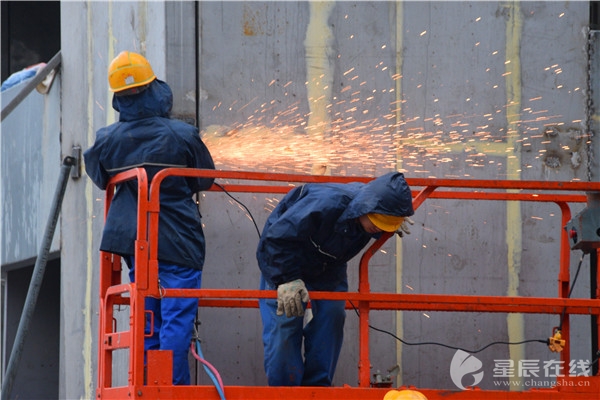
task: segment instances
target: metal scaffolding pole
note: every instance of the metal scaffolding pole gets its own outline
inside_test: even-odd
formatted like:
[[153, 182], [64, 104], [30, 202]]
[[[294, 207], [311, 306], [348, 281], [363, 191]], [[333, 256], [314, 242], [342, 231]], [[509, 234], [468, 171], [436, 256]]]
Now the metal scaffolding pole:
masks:
[[45, 231], [41, 247], [38, 254], [26, 298], [8, 365], [5, 380], [2, 386], [1, 399], [8, 400], [10, 396], [15, 377], [31, 322], [44, 275], [50, 248], [58, 219], [71, 168], [76, 164], [76, 158], [67, 155], [64, 159], [62, 164], [58, 182]]

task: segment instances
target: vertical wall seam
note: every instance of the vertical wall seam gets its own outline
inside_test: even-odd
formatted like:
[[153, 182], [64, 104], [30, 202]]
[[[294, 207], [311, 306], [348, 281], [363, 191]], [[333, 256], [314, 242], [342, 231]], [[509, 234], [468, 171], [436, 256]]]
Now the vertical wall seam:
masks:
[[[509, 155], [507, 161], [507, 180], [521, 180], [521, 150], [518, 146], [520, 113], [521, 105], [521, 61], [520, 56], [522, 28], [522, 18], [520, 5], [517, 0], [506, 4], [509, 15], [506, 26], [506, 91], [507, 147], [513, 149], [513, 155]], [[506, 202], [506, 213], [507, 272], [508, 278], [507, 296], [519, 296], [519, 278], [521, 266], [522, 246], [522, 225], [521, 202]], [[514, 342], [522, 341], [524, 337], [524, 319], [522, 314], [511, 313], [507, 314], [507, 326], [509, 341]], [[524, 359], [524, 349], [520, 346], [509, 346], [509, 357], [517, 364], [519, 360]], [[511, 390], [517, 390], [522, 387], [522, 377], [516, 376], [509, 379], [516, 382], [510, 385]]]
[[[307, 132], [313, 142], [322, 144], [331, 129], [331, 123], [330, 108], [332, 101], [334, 69], [334, 61], [332, 45], [334, 37], [333, 31], [328, 23], [329, 18], [335, 6], [335, 2], [323, 1], [310, 1], [309, 6], [309, 20], [306, 30], [305, 45], [307, 98], [309, 109], [309, 116], [307, 124]], [[323, 174], [330, 172], [328, 166], [328, 160], [312, 160], [312, 174]]]
[[[395, 21], [389, 25], [394, 28], [395, 56], [395, 70], [393, 78], [395, 83], [395, 101], [393, 105], [395, 114], [396, 143], [400, 143], [400, 128], [403, 117], [402, 112], [402, 82], [403, 58], [403, 1], [393, 3], [395, 8], [393, 17]], [[403, 252], [402, 239], [396, 236], [396, 293], [402, 293], [403, 287]], [[396, 341], [396, 363], [399, 368], [397, 378], [396, 386], [401, 386], [403, 382], [403, 366], [402, 361], [403, 357], [403, 346], [400, 341]], [[400, 310], [395, 312], [396, 327], [395, 331], [397, 337], [404, 338], [403, 319], [404, 312]], [[401, 145], [398, 146], [396, 165], [397, 170], [402, 170]]]
[[[93, 359], [92, 348], [93, 339], [92, 336], [92, 311], [91, 306], [93, 263], [93, 211], [94, 209], [92, 187], [89, 180], [85, 180], [85, 195], [88, 218], [86, 220], [87, 239], [86, 244], [86, 274], [83, 315], [84, 322], [83, 327], [84, 336], [83, 338], [82, 355], [84, 363], [83, 374], [84, 386], [83, 390], [84, 398], [94, 398], [94, 385], [92, 359]], [[87, 85], [88, 89], [87, 110], [87, 143], [93, 143], [94, 138], [93, 127], [93, 88], [94, 69], [93, 54], [93, 2], [88, 2], [86, 9], [87, 11], [87, 46]]]

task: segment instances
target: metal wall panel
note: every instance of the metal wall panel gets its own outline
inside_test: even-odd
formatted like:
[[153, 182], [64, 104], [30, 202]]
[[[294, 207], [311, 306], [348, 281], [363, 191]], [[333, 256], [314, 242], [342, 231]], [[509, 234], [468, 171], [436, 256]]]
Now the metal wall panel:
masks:
[[[1, 263], [3, 268], [36, 258], [42, 243], [59, 174], [61, 164], [60, 151], [61, 122], [60, 105], [60, 77], [57, 77], [50, 91], [43, 95], [34, 90], [2, 122], [1, 153], [2, 165], [1, 169], [2, 179], [1, 195], [2, 213], [0, 220], [2, 228], [2, 238]], [[24, 82], [2, 92], [2, 104], [7, 105], [27, 83]], [[60, 250], [60, 230], [58, 226], [49, 251], [55, 253]]]
[[[204, 138], [221, 168], [310, 173], [322, 164], [328, 165], [326, 173], [376, 175], [397, 166], [410, 177], [561, 180], [589, 180], [585, 140], [587, 65], [585, 26], [588, 18], [588, 3], [416, 2], [345, 2], [329, 3], [285, 2], [201, 2], [200, 120]], [[557, 293], [557, 243], [561, 228], [558, 207], [499, 202], [479, 203], [428, 200], [415, 215], [416, 227], [397, 249], [389, 242], [386, 254], [403, 251], [403, 261], [384, 257], [380, 265], [372, 265], [373, 289], [404, 292], [497, 295], [541, 295]], [[411, 342], [433, 341], [475, 350], [495, 341], [518, 341], [549, 336], [558, 318], [546, 316], [405, 313], [398, 318], [375, 315], [375, 326], [390, 330]], [[233, 204], [204, 202], [209, 250], [204, 281], [206, 285], [246, 287], [258, 279], [252, 248], [257, 240], [250, 227], [237, 227], [245, 214]], [[373, 369], [384, 370], [397, 363], [402, 367], [398, 382], [420, 386], [455, 388], [448, 369], [454, 352], [434, 346], [407, 346], [373, 333]], [[244, 369], [236, 373], [234, 360], [251, 369], [261, 351], [240, 350], [241, 344], [256, 343], [260, 328], [245, 310], [235, 318], [247, 333], [204, 322], [205, 340], [227, 336], [230, 344], [209, 346], [205, 354], [224, 363], [224, 375], [242, 383], [256, 379]], [[483, 388], [490, 388], [494, 359], [549, 358], [545, 345], [497, 347], [479, 355], [489, 372]], [[335, 384], [352, 383], [356, 380], [355, 327], [349, 314], [347, 335]], [[262, 222], [273, 200], [265, 195], [246, 198]], [[573, 334], [577, 342], [586, 342], [589, 326], [582, 320]], [[586, 279], [578, 281], [583, 291]]]
[[[404, 9], [403, 96], [406, 100], [403, 119], [406, 123], [402, 137], [404, 160], [410, 175], [458, 178], [557, 180], [589, 180], [585, 142], [587, 63], [585, 27], [587, 23], [588, 3], [509, 2], [454, 3], [431, 2], [423, 4], [407, 3]], [[442, 202], [428, 201], [415, 217], [424, 226], [417, 241], [424, 247], [415, 251], [407, 250], [404, 284], [423, 292], [460, 293], [525, 296], [557, 295], [558, 242], [561, 229], [560, 212], [556, 205], [505, 203]], [[439, 314], [426, 316], [413, 312], [404, 319], [404, 335], [417, 341], [425, 339], [475, 350], [495, 341], [516, 342], [548, 336], [559, 321], [557, 316]], [[451, 359], [455, 352], [434, 347], [403, 349], [406, 359], [417, 357], [420, 365], [440, 369], [440, 374], [421, 374], [405, 362], [405, 381], [421, 386], [455, 387], [448, 372]], [[479, 385], [491, 390], [494, 360], [512, 359], [517, 366], [520, 359], [549, 360], [558, 358], [539, 343], [523, 346], [496, 346], [476, 355], [483, 363], [486, 377]], [[575, 319], [572, 342], [582, 344], [571, 356], [589, 359], [589, 326], [586, 321]], [[523, 390], [527, 379], [514, 373], [510, 383]], [[576, 284], [585, 294], [585, 278]], [[579, 254], [573, 254], [572, 264], [576, 265]]]

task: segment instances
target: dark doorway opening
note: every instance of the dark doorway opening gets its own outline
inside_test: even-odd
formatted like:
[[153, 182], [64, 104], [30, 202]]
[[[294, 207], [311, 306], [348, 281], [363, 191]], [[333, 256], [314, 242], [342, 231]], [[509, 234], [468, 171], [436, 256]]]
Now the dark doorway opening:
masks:
[[[59, 399], [60, 315], [60, 258], [48, 261], [27, 335], [12, 387], [11, 398], [18, 399]], [[5, 272], [4, 294], [6, 302], [4, 306], [6, 311], [4, 328], [6, 348], [5, 358], [6, 368], [11, 353], [27, 295], [34, 267], [30, 265]]]
[[60, 1], [1, 1], [1, 35], [2, 39], [1, 52], [1, 81], [5, 80], [12, 74], [32, 65], [44, 62], [47, 63], [61, 48], [60, 23]]

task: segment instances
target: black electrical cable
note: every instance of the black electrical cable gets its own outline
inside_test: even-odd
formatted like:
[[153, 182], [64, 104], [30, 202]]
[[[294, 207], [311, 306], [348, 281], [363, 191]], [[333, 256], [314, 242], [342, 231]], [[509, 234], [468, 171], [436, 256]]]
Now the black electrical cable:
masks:
[[[471, 354], [476, 354], [484, 350], [493, 345], [501, 344], [508, 345], [518, 345], [528, 343], [537, 342], [542, 343], [547, 345], [549, 340], [534, 339], [526, 340], [518, 342], [510, 342], [498, 341], [492, 342], [482, 348], [475, 350], [467, 350], [461, 347], [453, 346], [438, 342], [408, 342], [388, 331], [381, 329], [375, 327], [369, 324], [370, 328], [376, 331], [387, 334], [391, 336], [395, 339], [406, 345], [412, 346], [423, 345], [434, 345], [443, 347], [454, 350], [461, 350]], [[360, 314], [354, 304], [350, 300], [350, 303], [354, 309], [354, 310], [358, 316]]]
[[568, 298], [570, 298], [571, 295], [578, 277], [580, 270], [585, 254], [583, 251], [580, 259], [579, 262], [573, 282], [571, 286], [568, 294]]
[[[584, 257], [586, 253], [582, 252], [577, 269], [570, 288], [569, 287], [569, 292], [567, 298], [570, 298], [576, 283], [582, 264]], [[586, 371], [591, 371], [593, 365], [599, 361], [600, 357], [600, 351], [595, 353], [596, 357], [589, 365]], [[566, 306], [562, 312], [558, 330], [562, 330], [562, 326], [566, 315]]]
[[[582, 253], [574, 278], [568, 293], [567, 298], [570, 298], [576, 283], [581, 267], [585, 254], [585, 252], [582, 252]], [[566, 315], [566, 307], [564, 307], [561, 316], [558, 328], [558, 330], [562, 330], [562, 326]]]
[[218, 187], [228, 196], [236, 202], [245, 209], [253, 223], [257, 232], [259, 239], [261, 236], [260, 231], [254, 218], [252, 214], [245, 204], [244, 204], [239, 200], [230, 194], [223, 186], [218, 183], [214, 182], [214, 185]]
[[593, 366], [599, 361], [600, 357], [600, 351], [597, 351], [595, 355], [597, 357], [589, 364], [588, 368], [582, 371], [584, 373], [588, 371], [591, 371]]

